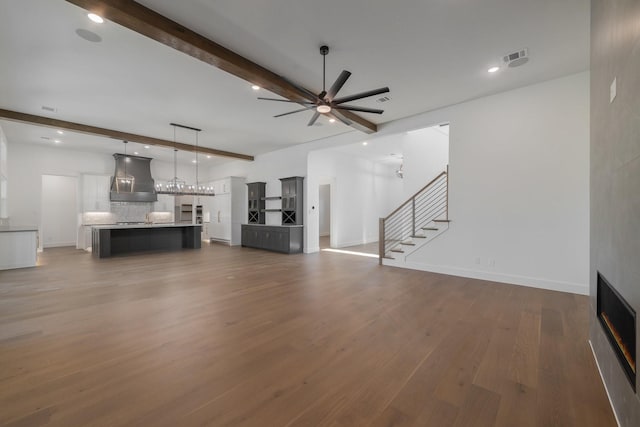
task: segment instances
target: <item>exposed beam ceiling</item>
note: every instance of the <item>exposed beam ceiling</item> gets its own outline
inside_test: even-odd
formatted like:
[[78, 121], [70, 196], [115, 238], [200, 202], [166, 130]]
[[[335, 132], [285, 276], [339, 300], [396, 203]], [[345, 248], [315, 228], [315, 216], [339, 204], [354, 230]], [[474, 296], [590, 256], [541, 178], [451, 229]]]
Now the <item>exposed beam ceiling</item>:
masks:
[[[66, 0], [76, 5], [129, 29], [184, 53], [270, 91], [287, 99], [295, 101], [316, 101], [310, 94], [314, 92], [297, 87], [281, 76], [265, 68], [197, 33], [188, 29], [158, 13], [131, 0]], [[365, 133], [376, 133], [377, 125], [350, 111], [341, 111], [340, 115], [347, 120], [350, 126]]]
[[[92, 135], [102, 136], [120, 140], [136, 142], [144, 144], [167, 147], [192, 152], [196, 151], [196, 146], [189, 144], [170, 141], [152, 137], [92, 126], [34, 115], [8, 110], [0, 109], [0, 118], [19, 122], [35, 124], [58, 129], [64, 129]], [[255, 160], [253, 156], [213, 149], [205, 147], [199, 146], [196, 152], [212, 155], [252, 161]]]

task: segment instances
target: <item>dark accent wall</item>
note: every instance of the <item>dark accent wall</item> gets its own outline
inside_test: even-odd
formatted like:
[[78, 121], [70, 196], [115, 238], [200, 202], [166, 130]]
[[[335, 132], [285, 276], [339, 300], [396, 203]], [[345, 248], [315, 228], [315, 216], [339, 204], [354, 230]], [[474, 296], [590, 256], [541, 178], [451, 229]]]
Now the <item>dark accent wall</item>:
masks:
[[[640, 313], [640, 0], [591, 0], [591, 165], [590, 216], [591, 228], [590, 285], [591, 307], [590, 337], [597, 360], [621, 426], [640, 426], [640, 397], [631, 387], [596, 317], [596, 290], [597, 272], [601, 272], [636, 311]], [[617, 81], [617, 97], [610, 103], [610, 86], [615, 77]], [[640, 343], [640, 336], [636, 336], [636, 343]]]

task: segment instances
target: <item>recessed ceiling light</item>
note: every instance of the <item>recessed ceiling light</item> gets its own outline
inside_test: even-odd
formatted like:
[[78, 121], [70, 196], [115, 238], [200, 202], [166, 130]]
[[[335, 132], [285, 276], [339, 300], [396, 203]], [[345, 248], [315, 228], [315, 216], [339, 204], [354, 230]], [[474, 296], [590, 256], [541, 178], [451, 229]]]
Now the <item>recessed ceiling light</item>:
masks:
[[252, 85], [252, 89], [255, 91], [259, 90], [260, 88], [260, 86], [256, 85]]
[[192, 163], [194, 163], [194, 164], [198, 162], [194, 159], [193, 161], [192, 159]]
[[104, 22], [104, 19], [98, 15], [93, 13], [90, 13], [87, 15], [90, 20], [96, 23], [100, 24]]
[[317, 110], [318, 113], [322, 113], [323, 114], [328, 113], [331, 111], [331, 107], [328, 105], [319, 105], [316, 110]]
[[60, 141], [62, 140], [56, 139], [55, 138], [54, 143], [59, 144], [63, 141]]
[[62, 130], [57, 130], [57, 133], [61, 135], [65, 134], [64, 133]]
[[330, 118], [329, 121], [330, 123], [334, 123], [336, 120], [334, 118]]
[[490, 68], [487, 71], [490, 73], [494, 73], [498, 71], [499, 71], [500, 67], [496, 66], [494, 66]]
[[209, 159], [211, 158], [211, 155], [207, 155], [206, 158]]
[[367, 143], [366, 141], [362, 143], [363, 146], [367, 146], [368, 145], [368, 141]]
[[139, 155], [139, 152], [134, 152], [134, 155]]
[[145, 145], [144, 147], [145, 149], [149, 149], [151, 147], [149, 145]]

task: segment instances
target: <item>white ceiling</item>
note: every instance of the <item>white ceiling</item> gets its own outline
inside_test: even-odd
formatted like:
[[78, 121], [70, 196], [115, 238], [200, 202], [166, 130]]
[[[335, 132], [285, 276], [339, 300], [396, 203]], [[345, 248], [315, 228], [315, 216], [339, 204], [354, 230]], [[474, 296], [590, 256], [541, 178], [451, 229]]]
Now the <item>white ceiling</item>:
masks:
[[[345, 95], [389, 85], [391, 101], [381, 104], [370, 98], [352, 104], [386, 109], [382, 116], [362, 114], [367, 119], [380, 124], [466, 100], [589, 69], [589, 3], [583, 0], [374, 0], [272, 0], [268, 2], [252, 0], [219, 1], [203, 0], [144, 0], [139, 2], [293, 81], [315, 91], [321, 90], [322, 60], [317, 48], [326, 42], [331, 50], [327, 59], [327, 78], [329, 86], [343, 68], [354, 73], [339, 95]], [[254, 155], [354, 130], [341, 124], [319, 119], [319, 126], [307, 127], [310, 111], [275, 119], [271, 116], [294, 109], [298, 106], [256, 100], [256, 96], [272, 96], [264, 91], [254, 92], [246, 82], [111, 22], [96, 25], [87, 19], [85, 11], [63, 0], [0, 0], [0, 108], [172, 140], [170, 121], [201, 128], [200, 144], [212, 148]], [[527, 65], [489, 75], [486, 69], [499, 62], [502, 55], [528, 46], [531, 59]], [[40, 134], [32, 126], [0, 122], [10, 142], [41, 143]], [[117, 141], [83, 135], [72, 142], [100, 152], [108, 142], [114, 146], [109, 152], [118, 151]], [[79, 28], [93, 31], [103, 39], [98, 43], [87, 42], [74, 32]], [[183, 134], [178, 141], [193, 144], [194, 135]], [[57, 108], [54, 113], [41, 110], [43, 105]], [[229, 159], [211, 159], [212, 164]]]

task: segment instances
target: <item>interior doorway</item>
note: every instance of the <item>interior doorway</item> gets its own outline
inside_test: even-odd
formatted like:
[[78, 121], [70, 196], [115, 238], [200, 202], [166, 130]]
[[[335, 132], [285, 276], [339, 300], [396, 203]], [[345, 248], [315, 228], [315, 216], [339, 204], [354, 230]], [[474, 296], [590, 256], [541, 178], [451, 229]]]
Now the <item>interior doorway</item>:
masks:
[[331, 217], [331, 184], [321, 184], [319, 187], [319, 202], [318, 206], [319, 222], [319, 245], [321, 249], [330, 247]]
[[75, 247], [77, 235], [77, 178], [75, 177], [52, 175], [42, 175], [41, 216], [40, 239], [40, 245], [42, 249], [54, 247], [71, 246]]

